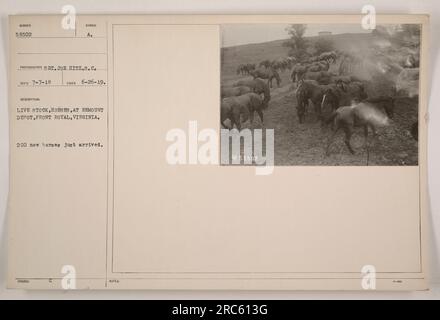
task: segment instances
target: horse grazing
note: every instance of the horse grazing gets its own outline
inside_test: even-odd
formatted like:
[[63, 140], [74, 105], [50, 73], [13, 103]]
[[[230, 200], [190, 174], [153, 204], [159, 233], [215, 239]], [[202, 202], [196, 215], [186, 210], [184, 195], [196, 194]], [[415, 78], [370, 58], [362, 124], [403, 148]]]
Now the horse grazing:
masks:
[[259, 78], [254, 78], [256, 79], [248, 80], [241, 80], [233, 84], [234, 87], [246, 86], [247, 87], [253, 92], [261, 95], [262, 94], [264, 98], [264, 102], [267, 103], [269, 102], [271, 98], [270, 91], [268, 84], [263, 79]]
[[276, 78], [277, 84], [278, 88], [279, 87], [281, 83], [281, 79], [279, 74], [277, 71], [270, 67], [271, 68], [262, 69], [262, 68], [251, 71], [250, 73], [254, 78], [258, 78], [267, 79], [269, 87], [272, 88], [272, 80]]
[[235, 87], [221, 87], [221, 98], [236, 96], [238, 96], [251, 92], [251, 90], [249, 87], [245, 86], [237, 86]]
[[355, 152], [351, 145], [350, 141], [355, 127], [364, 127], [364, 134], [366, 143], [367, 143], [368, 133], [370, 127], [374, 136], [377, 134], [376, 128], [386, 126], [389, 124], [389, 120], [387, 116], [376, 108], [375, 104], [368, 102], [362, 102], [354, 105], [341, 107], [334, 111], [327, 121], [328, 123], [333, 122], [333, 132], [328, 141], [325, 153], [327, 157], [329, 154], [330, 147], [339, 129], [343, 129], [345, 136], [344, 142], [351, 154], [355, 154]]
[[247, 75], [253, 70], [255, 70], [255, 64], [251, 64], [250, 63], [246, 64], [240, 64], [237, 68], [236, 70], [237, 74]]
[[318, 113], [317, 106], [319, 106], [319, 102], [321, 101], [323, 92], [319, 85], [314, 81], [310, 81], [300, 80], [298, 86], [296, 90], [297, 108], [297, 114], [299, 123], [303, 123], [304, 121], [306, 111], [310, 99], [314, 106], [315, 112]]
[[279, 58], [275, 60], [272, 61], [271, 66], [273, 68], [278, 71], [284, 72], [286, 69], [290, 69], [292, 65], [293, 58], [289, 57], [285, 58]]
[[221, 125], [226, 128], [227, 126], [223, 123], [227, 119], [231, 120], [231, 125], [230, 129], [232, 129], [235, 123], [238, 130], [241, 130], [242, 123], [246, 122], [249, 118], [251, 123], [251, 127], [253, 127], [254, 113], [255, 111], [259, 116], [262, 124], [264, 127], [263, 112], [268, 106], [268, 105], [260, 95], [255, 93], [248, 93], [243, 95], [234, 97], [229, 97], [222, 100], [221, 107]]
[[290, 78], [293, 83], [295, 83], [299, 84], [299, 82], [302, 78], [303, 80], [303, 76], [308, 70], [308, 66], [304, 66], [298, 63], [294, 66], [293, 67], [291, 73]]

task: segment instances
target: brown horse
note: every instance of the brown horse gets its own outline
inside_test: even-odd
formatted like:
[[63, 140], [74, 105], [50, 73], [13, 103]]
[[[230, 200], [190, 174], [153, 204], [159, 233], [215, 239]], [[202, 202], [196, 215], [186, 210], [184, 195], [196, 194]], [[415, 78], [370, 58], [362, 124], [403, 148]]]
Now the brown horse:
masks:
[[252, 92], [259, 94], [263, 94], [264, 100], [267, 104], [269, 102], [271, 98], [270, 91], [268, 84], [263, 79], [259, 78], [254, 78], [256, 79], [242, 80], [241, 80], [233, 84], [234, 88], [235, 87], [245, 86], [250, 88]]
[[352, 82], [348, 84], [341, 81], [334, 87], [329, 87], [326, 89], [322, 98], [321, 107], [322, 110], [327, 102], [338, 107], [341, 106], [348, 106], [354, 104], [352, 103], [363, 101], [369, 97], [365, 91], [363, 83], [359, 82]]
[[236, 87], [221, 87], [221, 98], [236, 96], [238, 96], [251, 92], [251, 90], [249, 87], [245, 86], [238, 86]]
[[279, 74], [277, 71], [270, 67], [271, 68], [262, 69], [262, 68], [255, 70], [249, 73], [255, 78], [260, 78], [269, 80], [267, 82], [270, 88], [272, 88], [272, 80], [276, 78], [277, 84], [278, 88], [279, 87], [281, 83], [281, 79]]
[[321, 107], [324, 94], [327, 90], [337, 90], [337, 84], [325, 85], [319, 85], [316, 81], [310, 80], [300, 80], [298, 87], [296, 91], [297, 105], [297, 112], [299, 123], [303, 123], [309, 102], [310, 101], [312, 102], [315, 112], [319, 119], [321, 119]]
[[230, 129], [236, 126], [238, 130], [241, 130], [242, 123], [246, 122], [250, 117], [251, 127], [253, 127], [254, 113], [255, 111], [259, 115], [262, 125], [264, 126], [263, 114], [263, 110], [267, 108], [268, 104], [265, 102], [261, 96], [255, 93], [248, 93], [243, 95], [235, 97], [229, 97], [222, 100], [221, 107], [221, 125], [226, 128], [227, 127], [224, 122], [228, 119], [231, 121], [231, 125]]
[[250, 73], [250, 71], [255, 70], [255, 64], [251, 64], [249, 63], [247, 64], [241, 64], [237, 67], [236, 72], [238, 74], [246, 75]]

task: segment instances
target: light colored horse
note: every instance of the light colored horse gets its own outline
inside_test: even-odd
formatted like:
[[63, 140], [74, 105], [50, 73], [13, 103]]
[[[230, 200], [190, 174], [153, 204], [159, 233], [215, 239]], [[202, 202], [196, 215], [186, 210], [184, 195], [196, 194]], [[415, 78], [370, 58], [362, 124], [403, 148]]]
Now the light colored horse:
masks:
[[345, 135], [344, 141], [351, 154], [354, 154], [355, 152], [351, 145], [350, 141], [355, 127], [359, 126], [364, 128], [365, 141], [367, 144], [368, 132], [370, 127], [374, 135], [376, 135], [376, 128], [386, 126], [389, 124], [389, 120], [387, 116], [376, 108], [376, 106], [372, 103], [366, 102], [362, 102], [351, 106], [346, 106], [338, 108], [327, 121], [329, 122], [333, 122], [333, 132], [328, 141], [325, 153], [328, 157], [329, 153], [330, 147], [337, 133], [341, 129], [344, 131]]

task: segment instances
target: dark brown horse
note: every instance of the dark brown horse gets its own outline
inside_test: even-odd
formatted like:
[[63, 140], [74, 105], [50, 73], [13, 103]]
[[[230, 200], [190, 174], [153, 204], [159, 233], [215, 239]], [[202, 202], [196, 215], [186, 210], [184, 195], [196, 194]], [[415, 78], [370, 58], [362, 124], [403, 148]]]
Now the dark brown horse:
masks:
[[251, 92], [251, 90], [249, 87], [245, 86], [239, 86], [235, 87], [221, 87], [221, 98], [229, 97], [234, 96], [238, 96]]
[[255, 64], [251, 64], [249, 63], [247, 64], [241, 64], [237, 67], [237, 71], [236, 69], [237, 74], [247, 75], [253, 70], [255, 70]]
[[272, 80], [276, 78], [277, 84], [278, 88], [279, 87], [281, 83], [281, 79], [279, 74], [277, 71], [270, 67], [270, 68], [263, 69], [263, 68], [258, 69], [251, 72], [250, 73], [254, 78], [258, 78], [267, 79], [269, 87], [272, 88]]
[[233, 84], [234, 87], [238, 87], [245, 86], [250, 88], [252, 92], [259, 94], [263, 94], [265, 104], [269, 102], [271, 98], [270, 91], [268, 84], [263, 79], [259, 78], [254, 78], [256, 79], [241, 80]]
[[230, 129], [236, 126], [238, 130], [241, 130], [242, 123], [246, 122], [249, 118], [251, 123], [251, 127], [253, 127], [254, 113], [255, 111], [259, 115], [262, 125], [264, 126], [263, 114], [263, 110], [267, 108], [268, 105], [259, 94], [253, 93], [248, 93], [243, 95], [235, 97], [229, 97], [222, 100], [221, 107], [221, 124], [223, 127], [227, 127], [224, 122], [228, 119], [231, 121], [231, 125]]
[[[297, 105], [297, 112], [298, 118], [300, 123], [303, 123], [309, 102], [312, 102], [314, 110], [318, 118], [321, 119], [321, 113], [323, 97], [327, 90], [337, 90], [337, 84], [325, 85], [319, 85], [316, 81], [310, 80], [300, 80], [296, 91]], [[337, 108], [335, 101], [329, 99], [328, 104], [334, 103], [334, 107], [331, 111]]]
[[330, 86], [324, 91], [321, 104], [321, 110], [324, 110], [327, 104], [331, 105], [333, 110], [341, 106], [349, 106], [353, 104], [358, 102], [363, 101], [369, 97], [365, 91], [363, 83], [359, 82], [344, 83], [344, 82], [339, 80], [335, 86], [331, 87]]

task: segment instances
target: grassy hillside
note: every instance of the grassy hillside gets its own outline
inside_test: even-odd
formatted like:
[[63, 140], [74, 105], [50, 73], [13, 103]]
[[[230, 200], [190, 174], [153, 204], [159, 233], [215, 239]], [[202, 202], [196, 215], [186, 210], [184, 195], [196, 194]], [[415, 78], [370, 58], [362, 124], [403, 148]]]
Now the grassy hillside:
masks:
[[[234, 75], [238, 65], [246, 63], [258, 63], [266, 59], [276, 59], [280, 57], [286, 57], [288, 53], [288, 48], [284, 47], [283, 43], [286, 39], [272, 41], [262, 43], [241, 45], [232, 47], [222, 48], [222, 76], [228, 78]], [[358, 49], [363, 46], [370, 44], [373, 38], [371, 34], [354, 34], [349, 33], [326, 36], [333, 41], [335, 49], [346, 51], [350, 51], [352, 49]], [[308, 37], [309, 44], [311, 47], [318, 37]]]

